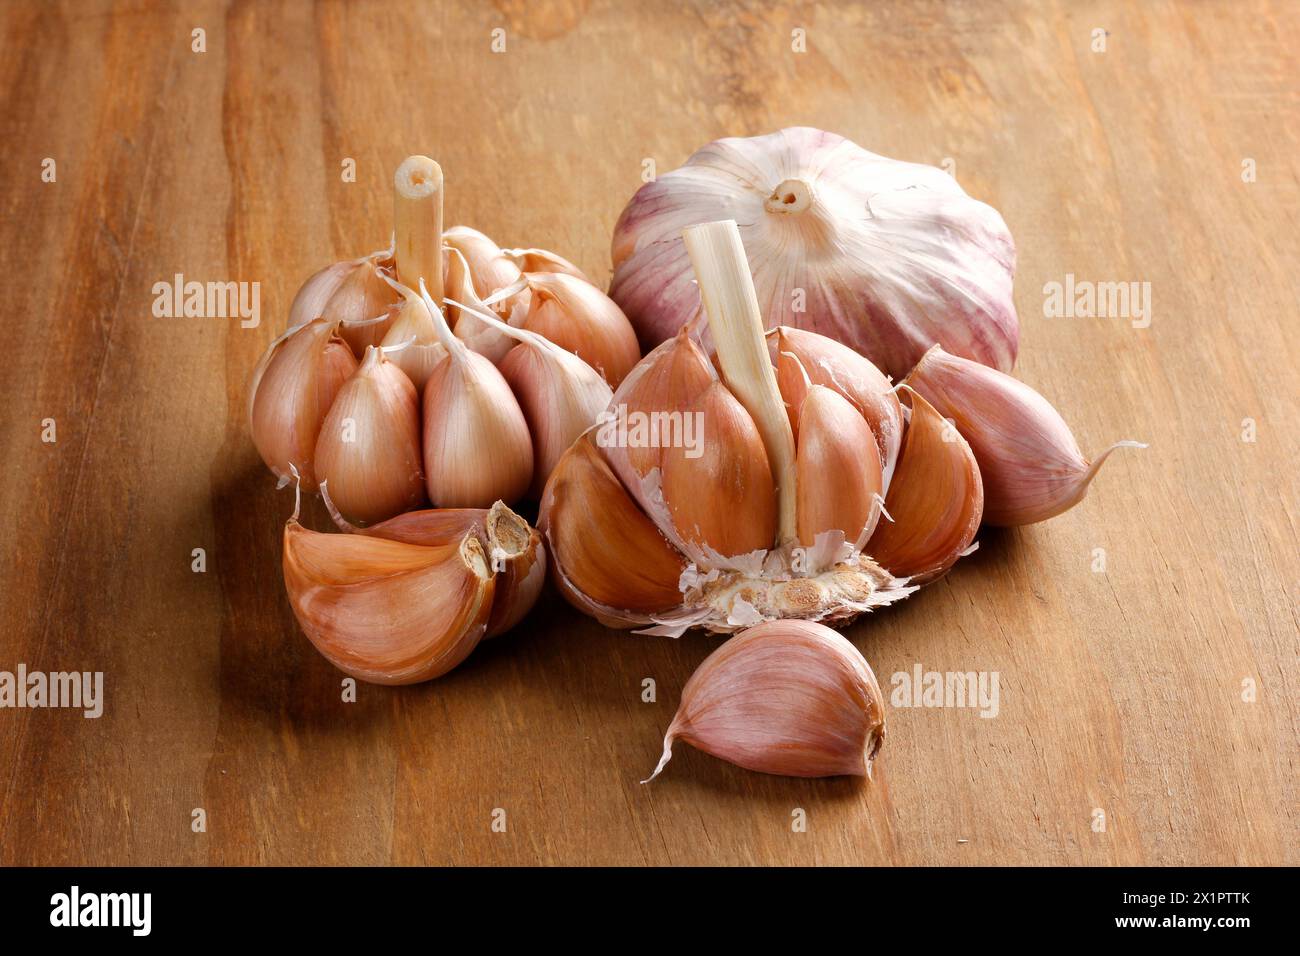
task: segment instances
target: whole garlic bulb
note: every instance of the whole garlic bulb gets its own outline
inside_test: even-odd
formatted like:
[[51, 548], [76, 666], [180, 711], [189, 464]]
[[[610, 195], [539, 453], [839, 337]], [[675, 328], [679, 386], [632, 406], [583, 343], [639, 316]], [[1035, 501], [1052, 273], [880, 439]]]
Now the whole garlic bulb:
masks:
[[805, 621], [772, 621], [747, 629], [724, 643], [702, 662], [683, 690], [680, 705], [665, 737], [663, 755], [648, 782], [658, 776], [672, 756], [672, 744], [680, 739], [709, 754], [754, 771], [796, 777], [818, 777], [842, 775], [870, 776], [872, 763], [883, 742], [885, 730], [883, 699], [875, 675], [859, 651], [845, 638], [823, 625]]
[[895, 378], [902, 378], [931, 345], [1005, 371], [1012, 369], [1018, 346], [1018, 325], [1012, 297], [1016, 247], [999, 213], [967, 195], [952, 177], [936, 168], [878, 156], [837, 135], [810, 128], [791, 128], [760, 137], [719, 139], [694, 153], [684, 166], [642, 186], [623, 211], [611, 240], [615, 270], [610, 294], [628, 316], [647, 349], [670, 338], [697, 313], [700, 300], [680, 233], [686, 227], [723, 218], [738, 221], [762, 312], [769, 327], [784, 325], [821, 333], [855, 349]]
[[[436, 161], [419, 155], [406, 158], [394, 175], [394, 238], [390, 249], [330, 266], [308, 279], [293, 302], [290, 331], [274, 342], [255, 370], [249, 397], [251, 431], [260, 454], [283, 484], [295, 467], [307, 491], [317, 488], [316, 462], [325, 452], [337, 507], [353, 521], [365, 525], [422, 504], [425, 492], [415, 492], [419, 476], [433, 506], [485, 508], [498, 499], [514, 502], [530, 493], [536, 498], [555, 461], [606, 405], [611, 389], [641, 358], [635, 334], [619, 308], [566, 258], [539, 248], [501, 249], [491, 238], [465, 226], [443, 229], [443, 174]], [[359, 359], [366, 359], [365, 379], [384, 388], [340, 390], [357, 369]], [[407, 379], [423, 401], [413, 411], [395, 377]], [[359, 408], [369, 426], [361, 445], [354, 445]], [[410, 440], [412, 416], [419, 422], [414, 458]], [[334, 407], [339, 394], [349, 397], [349, 407]]]
[[552, 473], [543, 495], [538, 523], [552, 555], [552, 575], [569, 602], [609, 625], [676, 635], [694, 626], [727, 633], [771, 619], [794, 618], [837, 623], [906, 596], [943, 573], [968, 549], [978, 528], [983, 499], [979, 473], [969, 446], [920, 396], [904, 391], [911, 419], [903, 429], [903, 409], [887, 378], [863, 358], [814, 333], [780, 330], [766, 340], [736, 223], [730, 221], [690, 227], [685, 234], [717, 352], [717, 367], [684, 329], [641, 361], [615, 393], [603, 422], [572, 445]]

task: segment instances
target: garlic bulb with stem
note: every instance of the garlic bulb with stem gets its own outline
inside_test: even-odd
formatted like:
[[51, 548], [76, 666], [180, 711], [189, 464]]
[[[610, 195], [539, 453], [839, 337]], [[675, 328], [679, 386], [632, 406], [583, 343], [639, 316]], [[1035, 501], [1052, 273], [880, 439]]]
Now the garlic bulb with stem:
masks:
[[738, 220], [762, 312], [769, 326], [786, 325], [820, 333], [852, 347], [895, 378], [903, 377], [931, 344], [1005, 371], [1012, 369], [1018, 345], [1018, 324], [1011, 294], [1016, 249], [1002, 217], [991, 207], [969, 197], [951, 176], [939, 169], [878, 156], [837, 135], [810, 128], [788, 128], [762, 137], [721, 139], [695, 152], [682, 167], [641, 186], [621, 215], [611, 243], [615, 271], [610, 291], [648, 348], [672, 337], [697, 311], [701, 297], [691, 281], [691, 260], [680, 236], [684, 228], [720, 218]]
[[680, 705], [665, 736], [663, 754], [647, 784], [665, 770], [675, 741], [685, 741], [698, 749], [749, 770], [795, 777], [870, 776], [872, 764], [883, 742], [885, 731], [883, 697], [872, 669], [852, 643], [828, 627], [808, 621], [771, 621], [746, 629], [725, 642], [702, 662], [683, 689]]
[[943, 416], [949, 417], [970, 443], [985, 487], [984, 522], [996, 525], [1022, 525], [1045, 520], [1066, 511], [1083, 499], [1093, 478], [1111, 453], [1119, 447], [1147, 447], [1139, 442], [1127, 440], [1114, 443], [1090, 463], [1083, 455], [1068, 425], [1054, 407], [1039, 393], [1014, 377], [948, 353], [937, 345], [926, 352], [906, 380], [906, 384], [928, 400]]
[[[902, 432], [902, 409], [879, 370], [868, 374], [847, 359], [818, 365], [814, 360], [833, 351], [812, 332], [799, 346], [825, 384], [814, 384], [792, 350], [777, 355], [788, 363], [784, 376], [775, 368], [735, 222], [726, 221], [693, 226], [685, 231], [716, 353], [717, 369], [685, 328], [638, 363], [612, 398], [608, 414], [651, 423], [697, 423], [698, 440], [682, 449], [602, 427], [581, 437], [559, 461], [544, 490], [538, 523], [551, 551], [553, 578], [568, 601], [612, 627], [643, 627], [648, 633], [679, 634], [694, 626], [727, 633], [771, 619], [797, 618], [841, 624], [872, 608], [901, 599], [917, 589], [897, 567], [919, 566], [929, 579], [945, 571], [969, 547], [979, 520], [978, 472], [967, 443], [925, 426]], [[925, 520], [924, 533], [893, 546], [888, 564], [876, 559], [874, 546], [893, 516], [894, 521]], [[898, 495], [902, 475], [934, 509], [893, 512], [882, 505]], [[975, 477], [965, 483], [950, 480], [953, 474]]]

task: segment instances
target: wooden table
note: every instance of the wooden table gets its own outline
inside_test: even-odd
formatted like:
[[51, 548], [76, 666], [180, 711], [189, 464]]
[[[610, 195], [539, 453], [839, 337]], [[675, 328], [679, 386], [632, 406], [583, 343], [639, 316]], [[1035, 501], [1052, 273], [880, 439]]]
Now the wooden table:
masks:
[[[103, 671], [106, 708], [97, 721], [66, 710], [0, 710], [0, 863], [1299, 864], [1297, 437], [1300, 6], [1294, 3], [880, 4], [504, 2], [498, 3], [7, 3], [0, 11], [0, 230], [5, 320], [0, 669]], [[1089, 452], [1129, 437], [1152, 447], [1115, 456], [1080, 507], [1042, 526], [980, 533], [980, 550], [940, 583], [848, 630], [887, 688], [896, 671], [998, 671], [1001, 712], [893, 707], [875, 782], [757, 776], [682, 746], [662, 778], [644, 787], [683, 684], [717, 638], [650, 638], [604, 630], [551, 595], [520, 632], [485, 647], [446, 679], [405, 689], [362, 686], [356, 704], [341, 702], [340, 676], [301, 636], [281, 590], [280, 533], [293, 502], [261, 466], [246, 431], [245, 383], [304, 277], [327, 262], [383, 247], [389, 235], [391, 171], [407, 152], [435, 154], [448, 174], [448, 222], [470, 222], [505, 243], [550, 246], [607, 282], [610, 232], [648, 157], [666, 171], [710, 139], [800, 124], [833, 129], [884, 155], [949, 166], [967, 190], [1001, 210], [1019, 243], [1020, 375], [1058, 405]], [[154, 317], [153, 283], [185, 278], [260, 283], [262, 322]], [[1075, 280], [1150, 282], [1153, 321], [1045, 317], [1043, 287]], [[643, 679], [657, 681], [657, 701], [641, 701]], [[206, 549], [206, 572], [192, 571], [193, 548]]]

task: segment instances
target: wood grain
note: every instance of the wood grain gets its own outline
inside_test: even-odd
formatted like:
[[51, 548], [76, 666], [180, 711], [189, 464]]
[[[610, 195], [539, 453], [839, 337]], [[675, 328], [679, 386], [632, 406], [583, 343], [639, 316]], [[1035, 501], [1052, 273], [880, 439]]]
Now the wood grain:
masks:
[[[60, 710], [0, 710], [0, 863], [1300, 864], [1298, 449], [1300, 7], [1293, 3], [678, 3], [377, 3], [6, 3], [0, 10], [0, 271], [7, 332], [4, 367], [0, 668], [104, 671], [107, 702], [100, 720]], [[448, 175], [448, 222], [468, 222], [507, 243], [553, 247], [606, 282], [609, 234], [648, 157], [666, 171], [708, 140], [795, 124], [833, 129], [884, 155], [938, 164], [949, 158], [966, 190], [1001, 209], [1019, 244], [1020, 375], [1058, 405], [1089, 452], [1124, 437], [1152, 444], [1115, 457], [1080, 507], [1044, 525], [980, 534], [981, 549], [939, 584], [849, 630], [886, 686], [898, 670], [998, 671], [1001, 712], [893, 708], [876, 782], [785, 780], [744, 772], [684, 747], [655, 784], [644, 786], [682, 685], [716, 638], [652, 639], [604, 630], [551, 596], [521, 631], [485, 647], [448, 678], [410, 689], [362, 688], [357, 704], [340, 701], [340, 676], [301, 637], [282, 593], [279, 531], [293, 504], [260, 465], [245, 428], [244, 390], [256, 358], [281, 326], [297, 284], [323, 264], [385, 245], [392, 169], [408, 151], [435, 154]], [[153, 317], [151, 285], [181, 272], [189, 279], [260, 282], [263, 323]], [[1066, 278], [1150, 282], [1153, 320], [1044, 318], [1043, 285]], [[207, 573], [190, 571], [195, 547], [208, 550]], [[792, 29], [807, 30], [807, 53], [791, 52]], [[207, 53], [191, 52], [193, 28], [206, 29]], [[641, 702], [642, 679], [657, 681], [657, 701]], [[41, 182], [44, 158], [57, 161], [57, 182]], [[507, 832], [491, 832], [493, 809], [506, 810]], [[57, 442], [41, 442], [45, 418], [57, 421]], [[207, 832], [192, 832], [193, 809], [206, 810]], [[339, 176], [347, 157], [358, 164], [355, 184]], [[794, 809], [807, 812], [807, 832], [792, 832]], [[490, 52], [498, 26], [508, 49]]]

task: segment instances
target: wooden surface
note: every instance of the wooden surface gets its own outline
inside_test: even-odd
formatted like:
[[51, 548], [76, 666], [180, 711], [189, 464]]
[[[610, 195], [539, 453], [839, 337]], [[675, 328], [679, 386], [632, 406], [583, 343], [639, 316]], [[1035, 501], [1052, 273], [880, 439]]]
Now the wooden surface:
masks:
[[[1300, 863], [1297, 471], [1300, 4], [1278, 3], [833, 4], [510, 2], [490, 4], [268, 3], [123, 4], [7, 2], [0, 10], [0, 269], [6, 329], [0, 506], [0, 669], [104, 671], [106, 708], [98, 721], [64, 710], [0, 710], [0, 863], [358, 863], [829, 864]], [[1058, 404], [1088, 452], [1125, 437], [1152, 443], [1112, 459], [1082, 506], [1042, 526], [980, 534], [981, 549], [942, 582], [849, 630], [887, 688], [896, 671], [998, 671], [1001, 712], [892, 708], [876, 781], [797, 781], [746, 773], [683, 746], [660, 780], [643, 787], [684, 682], [717, 638], [656, 639], [605, 630], [550, 596], [529, 623], [441, 681], [401, 690], [362, 686], [357, 704], [340, 701], [340, 676], [300, 635], [282, 592], [279, 534], [293, 502], [261, 466], [245, 429], [245, 382], [303, 278], [323, 264], [386, 244], [392, 168], [410, 151], [435, 154], [448, 174], [448, 222], [469, 222], [505, 243], [550, 246], [607, 282], [609, 233], [649, 157], [664, 171], [719, 134], [756, 134], [796, 123], [827, 127], [885, 155], [937, 164], [949, 157], [964, 188], [1002, 211], [1019, 245], [1020, 375]], [[1043, 286], [1070, 273], [1083, 280], [1151, 282], [1152, 325], [1140, 330], [1124, 319], [1043, 318]], [[152, 285], [181, 272], [187, 279], [260, 282], [262, 322], [154, 318]], [[193, 28], [207, 29], [207, 53], [191, 52]], [[807, 53], [791, 52], [792, 29], [807, 30]], [[57, 182], [41, 182], [43, 158], [57, 160]], [[641, 702], [642, 679], [657, 681], [657, 702]], [[57, 443], [40, 441], [45, 418], [57, 420]], [[207, 549], [208, 572], [191, 572], [196, 547]], [[356, 183], [340, 181], [345, 157], [357, 160]], [[493, 28], [505, 28], [506, 52], [491, 53]], [[493, 809], [506, 810], [507, 832], [492, 833]], [[1094, 27], [1107, 31], [1105, 52], [1092, 51]]]

